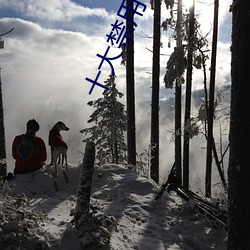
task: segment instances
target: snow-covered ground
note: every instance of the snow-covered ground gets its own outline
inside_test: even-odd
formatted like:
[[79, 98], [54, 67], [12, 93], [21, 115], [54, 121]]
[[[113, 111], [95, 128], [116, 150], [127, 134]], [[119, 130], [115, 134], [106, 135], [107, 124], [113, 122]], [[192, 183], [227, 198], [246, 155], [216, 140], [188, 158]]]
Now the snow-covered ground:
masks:
[[[112, 250], [125, 250], [129, 249], [152, 250], [189, 250], [226, 249], [226, 245], [223, 242], [226, 236], [226, 232], [224, 228], [216, 229], [207, 221], [191, 209], [188, 204], [174, 193], [169, 194], [165, 192], [160, 200], [154, 200], [160, 189], [147, 179], [142, 177], [137, 173], [121, 166], [115, 165], [104, 165], [103, 167], [97, 168], [94, 172], [91, 202], [101, 212], [116, 219], [116, 227], [112, 232], [109, 245], [99, 249]], [[49, 170], [40, 173], [36, 173], [17, 176], [14, 180], [9, 181], [9, 186], [14, 185], [13, 195], [23, 193], [30, 198], [28, 210], [44, 212], [41, 214], [48, 217], [33, 225], [31, 220], [25, 232], [25, 238], [21, 235], [18, 235], [18, 224], [22, 220], [12, 218], [16, 224], [6, 218], [0, 231], [0, 250], [21, 249], [33, 250], [36, 248], [28, 248], [29, 244], [25, 243], [25, 239], [30, 241], [46, 241], [50, 247], [44, 247], [44, 249], [67, 250], [83, 250], [70, 222], [72, 220], [71, 211], [75, 208], [76, 202], [76, 191], [78, 183], [80, 167], [71, 167], [69, 173], [69, 184], [65, 183], [61, 171], [57, 178], [57, 182], [59, 190], [55, 192], [53, 181], [51, 176]], [[16, 241], [19, 237], [24, 240], [19, 240], [19, 248], [10, 248], [14, 241], [10, 239], [14, 236]], [[40, 244], [36, 249], [43, 249], [41, 242]], [[38, 217], [33, 217], [33, 222]]]

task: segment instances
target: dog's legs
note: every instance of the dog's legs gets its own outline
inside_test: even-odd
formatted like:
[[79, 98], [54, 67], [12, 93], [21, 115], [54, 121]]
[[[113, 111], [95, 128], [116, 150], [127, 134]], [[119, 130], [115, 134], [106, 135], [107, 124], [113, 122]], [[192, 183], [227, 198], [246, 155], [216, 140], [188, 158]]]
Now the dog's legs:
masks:
[[67, 157], [67, 151], [66, 153], [67, 149], [65, 149], [62, 153], [62, 159], [66, 160], [65, 161], [66, 170], [63, 169], [62, 173], [65, 181], [67, 183], [69, 183], [69, 178], [67, 172], [68, 172]]
[[65, 161], [65, 165], [67, 172], [68, 170], [67, 157], [67, 152], [62, 152], [61, 156], [62, 158], [62, 167]]
[[51, 157], [51, 161], [50, 165], [53, 165], [54, 163], [53, 154], [54, 156], [54, 149], [51, 145], [50, 149]]
[[68, 169], [67, 158], [67, 153], [65, 153], [64, 156], [65, 159], [66, 171], [70, 170]]
[[63, 165], [65, 160], [65, 156], [64, 152], [61, 153], [62, 165]]
[[57, 164], [61, 164], [61, 154], [59, 154], [57, 162]]
[[58, 159], [61, 155], [62, 159], [62, 167], [64, 163], [65, 160], [66, 170], [67, 171], [68, 171], [67, 156], [67, 149], [62, 147], [58, 147], [60, 148], [54, 148], [53, 151], [53, 162], [55, 169], [55, 176], [57, 176], [58, 170]]
[[57, 171], [58, 173], [57, 169], [58, 171], [57, 166], [57, 161], [60, 154], [60, 152], [58, 152], [58, 151], [54, 149], [53, 154], [53, 162], [55, 170], [55, 176], [57, 176]]
[[57, 178], [57, 164], [55, 164], [54, 168], [55, 166], [55, 175]]

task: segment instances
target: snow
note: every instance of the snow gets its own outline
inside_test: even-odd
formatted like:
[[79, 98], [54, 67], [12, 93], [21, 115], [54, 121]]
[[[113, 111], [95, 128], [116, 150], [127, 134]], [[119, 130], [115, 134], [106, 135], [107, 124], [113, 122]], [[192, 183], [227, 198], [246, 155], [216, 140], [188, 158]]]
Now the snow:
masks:
[[[226, 237], [226, 232], [224, 228], [215, 229], [211, 224], [189, 207], [188, 203], [184, 201], [174, 193], [164, 193], [160, 200], [154, 200], [160, 189], [153, 182], [146, 178], [142, 177], [137, 173], [122, 166], [116, 165], [105, 165], [95, 169], [93, 178], [92, 187], [91, 204], [98, 209], [100, 213], [114, 217], [116, 222], [116, 227], [111, 234], [110, 244], [98, 249], [113, 250], [133, 249], [144, 250], [187, 250], [226, 249], [226, 245], [223, 242]], [[74, 226], [70, 223], [73, 218], [70, 214], [76, 205], [76, 192], [79, 178], [80, 166], [76, 167], [71, 167], [68, 173], [69, 179], [69, 184], [65, 183], [62, 173], [59, 168], [57, 181], [59, 191], [55, 191], [50, 168], [42, 172], [16, 176], [14, 180], [9, 181], [9, 186], [13, 186], [12, 195], [24, 193], [29, 199], [29, 210], [44, 212], [49, 217], [38, 225], [40, 230], [33, 227], [29, 228], [37, 238], [46, 240], [50, 247], [44, 249], [66, 250], [70, 249], [75, 250], [82, 250], [79, 239], [76, 235]], [[2, 248], [0, 243], [0, 248], [4, 250], [8, 250], [8, 248]]]

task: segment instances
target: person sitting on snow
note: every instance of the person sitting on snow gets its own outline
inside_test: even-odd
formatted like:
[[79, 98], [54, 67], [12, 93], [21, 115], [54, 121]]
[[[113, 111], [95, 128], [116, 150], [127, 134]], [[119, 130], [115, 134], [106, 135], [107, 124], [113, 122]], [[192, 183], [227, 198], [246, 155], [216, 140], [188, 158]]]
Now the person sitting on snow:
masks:
[[27, 127], [26, 134], [16, 136], [13, 142], [12, 147], [12, 155], [15, 160], [14, 175], [19, 174], [24, 174], [36, 171], [43, 167], [45, 160], [46, 162], [47, 156], [46, 147], [44, 142], [42, 138], [36, 136], [36, 132], [38, 131], [40, 127], [37, 121], [32, 119], [27, 122], [26, 129]]

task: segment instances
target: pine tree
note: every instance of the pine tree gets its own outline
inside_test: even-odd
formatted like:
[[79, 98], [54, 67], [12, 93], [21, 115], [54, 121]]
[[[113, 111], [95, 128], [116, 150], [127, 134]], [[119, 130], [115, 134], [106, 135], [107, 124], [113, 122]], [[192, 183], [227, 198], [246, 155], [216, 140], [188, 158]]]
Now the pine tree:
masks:
[[[192, 123], [193, 117], [190, 117], [192, 88], [192, 68], [201, 69], [203, 70], [204, 78], [204, 87], [206, 91], [206, 70], [205, 63], [208, 57], [205, 53], [207, 51], [208, 42], [206, 38], [201, 35], [200, 28], [201, 27], [194, 15], [194, 6], [195, 0], [193, 0], [193, 5], [190, 9], [190, 14], [182, 13], [182, 0], [177, 1], [177, 13], [174, 9], [175, 1], [171, 0], [165, 0], [166, 7], [170, 10], [170, 17], [165, 20], [162, 24], [163, 29], [166, 31], [173, 30], [173, 34], [170, 33], [168, 46], [171, 47], [171, 40], [173, 37], [176, 41], [176, 46], [167, 63], [166, 72], [164, 77], [164, 81], [166, 88], [172, 88], [176, 85], [175, 100], [175, 149], [176, 173], [179, 179], [182, 180], [182, 176], [183, 178], [183, 184], [187, 189], [189, 185], [189, 139], [193, 137], [194, 135], [192, 131]], [[185, 125], [183, 130], [181, 126], [182, 104], [181, 102], [182, 90], [181, 85], [185, 82], [184, 75], [186, 69], [187, 69], [186, 82], [186, 89], [185, 118]], [[182, 158], [181, 149], [182, 136], [182, 131], [184, 132], [183, 149], [183, 176], [182, 175], [182, 166], [181, 162]], [[207, 92], [205, 91], [205, 97]]]
[[231, 75], [232, 79], [231, 96], [230, 134], [230, 152], [228, 174], [229, 183], [228, 212], [228, 250], [245, 250], [250, 249], [250, 239], [249, 235], [250, 225], [250, 219], [249, 215], [250, 207], [250, 170], [249, 166], [250, 160], [250, 132], [249, 128], [250, 120], [250, 111], [249, 98], [250, 86], [249, 82], [250, 76], [250, 65], [249, 61], [250, 53], [250, 34], [248, 31], [250, 24], [250, 17], [249, 13], [250, 7], [250, 0], [242, 0], [240, 1], [234, 0], [231, 7], [232, 15], [232, 42], [231, 51], [232, 55], [231, 60]]
[[211, 197], [211, 188], [212, 166], [212, 153], [214, 141], [213, 134], [213, 128], [214, 106], [214, 96], [215, 88], [216, 66], [217, 49], [218, 25], [219, 4], [219, 0], [215, 0], [214, 3], [214, 17], [212, 46], [211, 59], [210, 80], [209, 96], [208, 117], [208, 125], [207, 144], [207, 148], [206, 169], [205, 188], [205, 192], [207, 197]]
[[85, 128], [79, 132], [92, 135], [82, 141], [87, 142], [94, 142], [96, 146], [96, 156], [97, 164], [101, 165], [105, 163], [115, 163], [117, 164], [125, 162], [125, 154], [127, 150], [126, 145], [124, 141], [124, 133], [127, 128], [127, 117], [125, 109], [123, 104], [118, 101], [118, 98], [122, 98], [124, 94], [117, 90], [115, 80], [115, 76], [109, 75], [109, 77], [104, 83], [110, 89], [102, 91], [103, 97], [96, 100], [88, 102], [87, 104], [92, 107], [96, 109], [91, 115], [87, 123], [95, 123], [95, 125], [89, 128]]
[[189, 45], [187, 55], [187, 62], [186, 83], [185, 105], [185, 111], [184, 109], [185, 114], [184, 117], [185, 125], [184, 130], [183, 151], [183, 186], [187, 189], [189, 189], [189, 160], [190, 140], [190, 136], [189, 132], [186, 128], [191, 125], [191, 109], [192, 89], [192, 85], [193, 63], [193, 54], [194, 48], [192, 44], [194, 38], [195, 20], [195, 0], [193, 0], [193, 4], [192, 5], [189, 9], [188, 32], [187, 30], [188, 36], [188, 41]]
[[161, 8], [161, 1], [154, 1], [154, 27], [153, 50], [153, 62], [152, 85], [152, 93], [151, 116], [151, 162], [150, 175], [153, 180], [157, 183], [159, 183], [159, 102], [160, 70], [160, 26], [161, 14], [160, 16]]
[[[127, 116], [127, 132], [128, 160], [128, 164], [134, 166], [136, 165], [136, 132], [135, 109], [135, 88], [134, 65], [134, 32], [130, 32], [127, 36], [126, 43], [126, 94]], [[133, 22], [133, 18], [134, 5], [132, 0], [126, 0], [126, 5], [128, 9], [127, 14], [126, 27], [130, 26], [130, 30], [133, 30], [134, 27]]]

